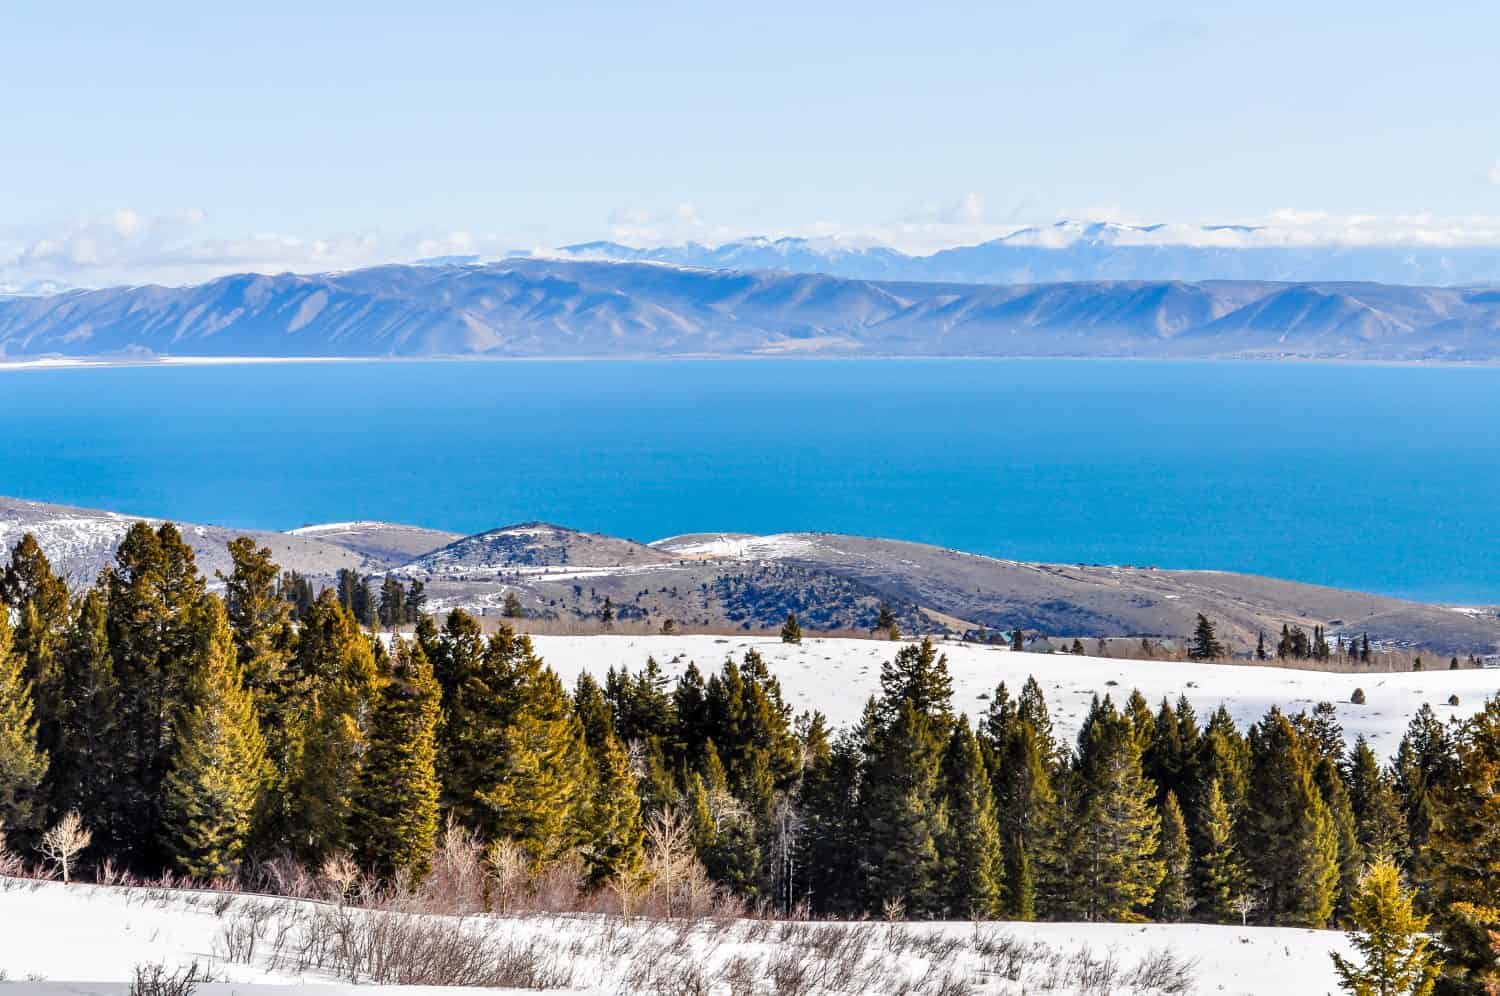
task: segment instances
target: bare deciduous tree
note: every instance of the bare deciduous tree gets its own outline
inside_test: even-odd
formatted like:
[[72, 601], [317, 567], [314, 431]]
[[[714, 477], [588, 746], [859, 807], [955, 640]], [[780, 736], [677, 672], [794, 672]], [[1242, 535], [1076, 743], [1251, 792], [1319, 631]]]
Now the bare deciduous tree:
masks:
[[42, 835], [40, 848], [42, 855], [59, 867], [65, 885], [70, 881], [70, 872], [75, 858], [91, 844], [92, 834], [84, 825], [77, 811], [69, 811], [60, 822]]

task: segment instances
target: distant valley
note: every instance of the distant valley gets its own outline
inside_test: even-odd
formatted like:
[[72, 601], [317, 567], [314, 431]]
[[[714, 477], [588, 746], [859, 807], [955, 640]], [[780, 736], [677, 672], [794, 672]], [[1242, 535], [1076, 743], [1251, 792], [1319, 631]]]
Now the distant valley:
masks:
[[233, 276], [186, 288], [143, 286], [0, 299], [0, 361], [51, 357], [141, 359], [157, 357], [588, 357], [835, 356], [1244, 358], [1483, 362], [1500, 359], [1500, 289], [1334, 282], [1158, 281], [986, 284], [855, 279], [814, 273], [690, 268], [653, 262], [521, 259], [489, 264], [395, 265], [324, 275]]
[[[964, 637], [1022, 626], [1027, 632], [1090, 639], [1148, 636], [1173, 642], [1191, 632], [1197, 613], [1210, 615], [1237, 651], [1248, 652], [1260, 631], [1275, 635], [1283, 625], [1328, 627], [1330, 641], [1343, 634], [1450, 655], [1500, 652], [1500, 609], [1450, 608], [1243, 574], [1134, 567], [1024, 563], [893, 540], [811, 533], [760, 536], [709, 534], [673, 537], [649, 543], [585, 533], [546, 523], [524, 523], [470, 536], [379, 522], [354, 522], [272, 533], [181, 523], [205, 574], [229, 570], [224, 543], [244, 533], [271, 549], [278, 563], [326, 586], [341, 569], [422, 582], [433, 612], [460, 606], [495, 620], [511, 595], [524, 618], [552, 632], [598, 632], [606, 602], [621, 632], [656, 632], [670, 619], [683, 632], [774, 632], [790, 611], [812, 632], [870, 631], [883, 605], [890, 606], [904, 632]], [[76, 585], [91, 583], [134, 518], [106, 512], [0, 498], [0, 542], [7, 550], [27, 532], [34, 533], [58, 570]]]

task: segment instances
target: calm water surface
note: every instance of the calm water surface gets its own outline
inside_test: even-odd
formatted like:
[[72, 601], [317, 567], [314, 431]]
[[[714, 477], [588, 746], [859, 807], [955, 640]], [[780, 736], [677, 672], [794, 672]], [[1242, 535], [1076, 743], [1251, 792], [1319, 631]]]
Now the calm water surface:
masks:
[[1500, 603], [1500, 542], [1494, 526], [1500, 491], [1500, 370], [1291, 364], [1068, 361], [378, 363], [0, 371], [0, 494], [191, 520], [280, 530], [319, 521], [377, 518], [471, 532], [533, 518], [645, 540], [683, 532], [821, 530], [904, 538], [1012, 558], [1234, 569], [1437, 601]]

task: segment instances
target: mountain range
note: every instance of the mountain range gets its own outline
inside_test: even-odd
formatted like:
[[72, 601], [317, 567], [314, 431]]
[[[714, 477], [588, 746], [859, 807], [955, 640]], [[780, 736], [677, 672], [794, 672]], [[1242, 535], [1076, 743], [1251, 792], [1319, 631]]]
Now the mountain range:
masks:
[[860, 247], [829, 239], [749, 238], [711, 246], [692, 242], [644, 249], [602, 240], [560, 247], [552, 254], [562, 258], [660, 262], [697, 267], [819, 273], [868, 280], [928, 281], [991, 284], [1098, 281], [1200, 281], [1211, 280], [1372, 282], [1437, 286], [1500, 283], [1500, 246], [1442, 247], [1414, 245], [1272, 244], [1268, 234], [1249, 226], [1217, 225], [1190, 230], [1160, 225], [1134, 226], [1103, 222], [1060, 221], [1050, 226], [1024, 229], [980, 244], [949, 248], [921, 256], [885, 247]]
[[1217, 281], [1104, 281], [1005, 285], [869, 280], [771, 270], [708, 269], [650, 262], [542, 259], [514, 259], [484, 264], [390, 265], [322, 275], [235, 275], [188, 287], [138, 286], [0, 299], [0, 357], [417, 357], [440, 356], [535, 357], [742, 356], [749, 355], [1234, 357], [1487, 361], [1500, 358], [1500, 289], [1385, 285], [1377, 283]]

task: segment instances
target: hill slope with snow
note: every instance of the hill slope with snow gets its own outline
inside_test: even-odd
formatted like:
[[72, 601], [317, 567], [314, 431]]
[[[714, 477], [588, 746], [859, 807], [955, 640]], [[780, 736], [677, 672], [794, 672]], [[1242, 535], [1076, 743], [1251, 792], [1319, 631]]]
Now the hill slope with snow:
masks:
[[[1186, 696], [1203, 721], [1222, 704], [1242, 729], [1261, 718], [1273, 705], [1293, 715], [1326, 700], [1334, 704], [1349, 741], [1363, 734], [1379, 757], [1392, 756], [1412, 716], [1425, 702], [1442, 718], [1466, 718], [1479, 710], [1487, 697], [1500, 693], [1500, 669], [1349, 674], [1246, 665], [1224, 665], [1013, 652], [1001, 647], [943, 642], [953, 685], [954, 710], [976, 718], [984, 713], [998, 684], [1004, 682], [1014, 696], [1033, 675], [1043, 689], [1059, 736], [1071, 741], [1077, 736], [1093, 695], [1111, 695], [1119, 705], [1137, 688], [1154, 708], [1162, 700]], [[703, 671], [716, 670], [729, 655], [738, 660], [751, 648], [762, 655], [782, 686], [785, 699], [794, 710], [821, 710], [836, 727], [857, 722], [868, 698], [878, 693], [881, 665], [895, 655], [900, 644], [859, 639], [807, 639], [795, 646], [768, 637], [656, 636], [534, 636], [539, 654], [570, 685], [585, 670], [601, 681], [608, 668], [639, 670], [650, 656], [674, 679], [693, 662]], [[1365, 691], [1366, 701], [1358, 706], [1350, 701], [1356, 687]], [[1459, 696], [1458, 707], [1447, 704], [1451, 695]]]

